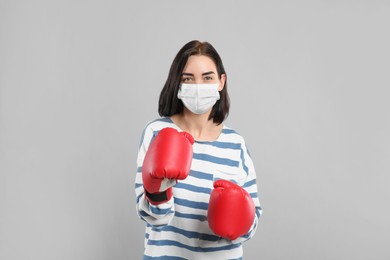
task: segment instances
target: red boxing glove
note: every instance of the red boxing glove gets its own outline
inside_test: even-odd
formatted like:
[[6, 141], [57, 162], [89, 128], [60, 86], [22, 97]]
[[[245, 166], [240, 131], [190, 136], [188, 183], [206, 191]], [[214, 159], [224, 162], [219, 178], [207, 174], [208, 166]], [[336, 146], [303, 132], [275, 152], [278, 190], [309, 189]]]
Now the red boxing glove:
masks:
[[208, 223], [210, 228], [215, 234], [228, 239], [233, 240], [247, 233], [253, 223], [255, 214], [255, 207], [252, 199], [248, 192], [246, 191], [238, 185], [232, 182], [224, 180], [219, 180], [214, 182], [214, 188], [211, 194], [208, 207]]
[[150, 203], [156, 205], [168, 201], [172, 196], [172, 186], [176, 184], [178, 180], [184, 180], [188, 175], [190, 170], [192, 159], [192, 145], [194, 141], [193, 137], [188, 132], [179, 132], [173, 128], [163, 128], [152, 141], [147, 151], [143, 162], [142, 171], [142, 175], [145, 194]]

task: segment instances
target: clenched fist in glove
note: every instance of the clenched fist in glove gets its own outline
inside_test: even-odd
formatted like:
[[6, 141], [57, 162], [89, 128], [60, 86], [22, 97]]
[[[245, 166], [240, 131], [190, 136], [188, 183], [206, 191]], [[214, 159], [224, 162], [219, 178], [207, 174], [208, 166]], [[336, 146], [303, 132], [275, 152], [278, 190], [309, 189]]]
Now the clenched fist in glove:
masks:
[[188, 132], [179, 132], [173, 128], [168, 127], [159, 131], [157, 135], [152, 141], [147, 151], [143, 162], [142, 171], [142, 178], [146, 197], [150, 203], [156, 205], [168, 201], [172, 196], [172, 186], [176, 184], [178, 180], [184, 180], [188, 175], [190, 170], [192, 159], [192, 145], [194, 141], [193, 137]]
[[232, 182], [224, 180], [218, 180], [214, 182], [214, 188], [211, 194], [208, 207], [208, 223], [210, 228], [215, 234], [228, 239], [233, 240], [247, 233], [253, 223], [255, 214], [255, 207], [252, 199], [248, 192], [246, 191], [238, 185]]

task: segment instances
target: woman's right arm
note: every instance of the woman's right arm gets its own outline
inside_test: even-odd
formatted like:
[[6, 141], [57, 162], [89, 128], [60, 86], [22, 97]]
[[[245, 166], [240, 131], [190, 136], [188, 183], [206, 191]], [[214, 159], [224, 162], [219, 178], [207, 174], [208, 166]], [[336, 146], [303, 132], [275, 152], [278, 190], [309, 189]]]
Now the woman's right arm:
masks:
[[142, 167], [145, 155], [148, 148], [151, 142], [155, 136], [155, 134], [150, 124], [148, 124], [144, 130], [142, 136], [137, 158], [137, 171], [135, 181], [136, 204], [138, 216], [143, 220], [149, 224], [155, 227], [161, 227], [167, 225], [170, 221], [174, 215], [174, 204], [173, 197], [166, 202], [156, 205], [149, 203], [145, 196], [145, 192], [142, 179]]

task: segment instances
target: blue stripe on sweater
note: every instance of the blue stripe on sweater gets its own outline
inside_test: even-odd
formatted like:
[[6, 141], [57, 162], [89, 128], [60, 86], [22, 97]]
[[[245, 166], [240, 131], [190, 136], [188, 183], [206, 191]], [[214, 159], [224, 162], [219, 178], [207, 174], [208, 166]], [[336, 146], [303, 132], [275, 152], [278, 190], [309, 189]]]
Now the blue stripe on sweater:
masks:
[[189, 175], [195, 178], [209, 180], [213, 180], [213, 174], [197, 171], [191, 170]]
[[161, 118], [155, 120], [157, 121], [169, 123], [173, 123], [173, 121], [168, 117], [165, 117]]
[[192, 185], [179, 182], [175, 186], [175, 188], [179, 188], [195, 192], [206, 193], [204, 194], [209, 194], [211, 193], [211, 189], [210, 188], [206, 188]]
[[166, 226], [161, 229], [158, 229], [152, 228], [153, 231], [160, 232], [171, 232], [175, 233], [180, 234], [188, 238], [194, 239], [198, 239], [208, 241], [217, 241], [221, 239], [219, 236], [208, 234], [191, 231], [184, 230], [173, 226]]
[[262, 209], [263, 208], [259, 207], [257, 209], [256, 207], [256, 212], [257, 218], [261, 218], [260, 217], [262, 213]]
[[184, 244], [176, 241], [170, 240], [157, 240], [159, 241], [153, 240], [148, 240], [148, 245], [163, 246], [175, 246], [180, 248], [184, 248], [194, 252], [213, 252], [225, 250], [231, 250], [235, 248], [239, 247], [242, 245], [240, 243], [236, 244], [232, 244], [224, 246], [218, 247], [195, 247]]
[[175, 217], [178, 217], [188, 219], [193, 219], [198, 220], [202, 222], [207, 220], [207, 216], [203, 215], [195, 214], [191, 214], [183, 213], [176, 211], [175, 213]]
[[209, 142], [207, 141], [200, 141], [199, 143], [207, 145], [210, 145], [219, 148], [226, 149], [239, 150], [241, 148], [241, 144], [239, 143], [226, 142], [214, 141]]
[[150, 208], [152, 213], [158, 215], [166, 215], [173, 212], [171, 209], [172, 208], [169, 208], [163, 209], [151, 206]]
[[188, 260], [185, 258], [173, 256], [163, 255], [165, 256], [151, 257], [153, 256], [144, 255], [143, 258], [143, 260]]
[[212, 162], [213, 163], [225, 165], [234, 167], [238, 167], [239, 166], [239, 162], [237, 161], [225, 158], [218, 157], [206, 154], [200, 153], [194, 153], [193, 155], [193, 159], [195, 159]]
[[174, 198], [175, 203], [179, 205], [191, 208], [194, 208], [206, 210], [208, 209], [208, 203], [204, 202], [199, 202], [187, 200], [186, 199]]
[[219, 148], [228, 149], [239, 150], [241, 148], [241, 144], [239, 143], [224, 142], [220, 142], [216, 141], [217, 142], [213, 142], [212, 145]]
[[231, 129], [224, 129], [226, 128], [222, 129], [222, 133], [225, 134], [237, 134], [237, 132], [235, 130]]
[[247, 175], [248, 177], [249, 173], [249, 170], [245, 163], [244, 152], [242, 148], [241, 150], [241, 159], [243, 168]]
[[136, 201], [138, 205], [140, 199], [143, 195], [143, 193], [141, 193], [138, 197], [137, 195]]
[[143, 217], [149, 217], [150, 215], [143, 210], [140, 210], [139, 213], [140, 216]]
[[256, 184], [256, 179], [254, 179], [250, 181], [245, 183], [242, 187], [245, 188], [247, 188], [251, 186]]

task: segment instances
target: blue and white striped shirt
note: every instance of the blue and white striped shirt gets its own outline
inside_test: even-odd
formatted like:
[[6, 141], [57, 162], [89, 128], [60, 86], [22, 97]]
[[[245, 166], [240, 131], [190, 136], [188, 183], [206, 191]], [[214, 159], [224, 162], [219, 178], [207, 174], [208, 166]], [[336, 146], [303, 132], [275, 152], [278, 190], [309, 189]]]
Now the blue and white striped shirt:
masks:
[[[137, 170], [135, 185], [137, 211], [140, 218], [146, 222], [144, 259], [199, 259], [203, 260], [210, 259], [243, 259], [242, 243], [254, 235], [262, 210], [258, 199], [255, 169], [244, 140], [239, 134], [230, 128], [224, 126], [217, 140], [212, 142], [204, 141], [196, 141], [193, 145], [193, 158], [189, 175], [186, 179], [178, 182], [173, 188], [173, 196], [168, 202], [157, 205], [149, 204], [145, 198], [142, 180], [142, 166], [145, 154], [151, 141], [162, 128], [171, 127], [183, 131], [169, 118], [160, 118], [148, 123], [143, 133], [137, 160]], [[208, 204], [214, 181], [218, 179], [223, 179], [232, 181], [243, 187], [251, 196], [256, 207], [256, 215], [250, 231], [246, 234], [232, 241], [220, 237], [212, 232], [208, 226], [207, 217]]]

